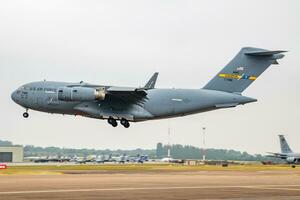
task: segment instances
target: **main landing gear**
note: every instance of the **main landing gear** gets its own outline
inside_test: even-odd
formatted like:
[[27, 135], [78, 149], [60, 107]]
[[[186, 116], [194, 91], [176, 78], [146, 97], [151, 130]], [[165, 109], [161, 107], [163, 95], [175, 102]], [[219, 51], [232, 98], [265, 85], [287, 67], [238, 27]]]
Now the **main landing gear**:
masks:
[[109, 117], [108, 122], [110, 124], [114, 127], [116, 127], [118, 124], [116, 120], [111, 117]]
[[[116, 127], [118, 124], [116, 120], [114, 118], [110, 117], [108, 119], [108, 123], [114, 127]], [[128, 120], [127, 120], [123, 118], [120, 120], [120, 122], [125, 128], [129, 128], [130, 124], [129, 124]]]
[[122, 118], [120, 122], [125, 128], [129, 128], [130, 124], [129, 124], [128, 120], [127, 120], [123, 118]]
[[25, 118], [28, 118], [29, 116], [28, 109], [26, 109], [26, 110], [23, 114], [24, 119]]

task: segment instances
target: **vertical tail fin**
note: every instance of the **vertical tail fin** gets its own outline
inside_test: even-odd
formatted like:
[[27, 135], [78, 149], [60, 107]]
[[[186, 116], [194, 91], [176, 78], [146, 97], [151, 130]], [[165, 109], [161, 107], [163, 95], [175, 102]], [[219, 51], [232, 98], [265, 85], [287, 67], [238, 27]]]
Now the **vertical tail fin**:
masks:
[[147, 89], [153, 89], [155, 86], [158, 75], [158, 72], [155, 72], [149, 80], [145, 85], [144, 88]]
[[277, 59], [280, 59], [284, 57], [282, 53], [287, 51], [270, 51], [262, 49], [250, 47], [246, 47], [241, 49], [239, 53], [211, 80], [205, 85], [203, 89], [216, 90], [228, 92], [242, 93], [250, 84], [272, 64], [278, 64]]
[[280, 145], [281, 149], [281, 153], [292, 153], [292, 151], [289, 146], [284, 136], [285, 135], [279, 135]]

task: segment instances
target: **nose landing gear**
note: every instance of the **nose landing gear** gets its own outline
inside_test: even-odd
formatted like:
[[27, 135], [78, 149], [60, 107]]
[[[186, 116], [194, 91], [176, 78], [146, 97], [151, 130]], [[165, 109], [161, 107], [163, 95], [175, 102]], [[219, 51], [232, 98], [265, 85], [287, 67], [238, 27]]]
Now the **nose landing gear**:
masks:
[[24, 119], [25, 118], [28, 118], [29, 116], [28, 109], [26, 109], [26, 110], [23, 114]]

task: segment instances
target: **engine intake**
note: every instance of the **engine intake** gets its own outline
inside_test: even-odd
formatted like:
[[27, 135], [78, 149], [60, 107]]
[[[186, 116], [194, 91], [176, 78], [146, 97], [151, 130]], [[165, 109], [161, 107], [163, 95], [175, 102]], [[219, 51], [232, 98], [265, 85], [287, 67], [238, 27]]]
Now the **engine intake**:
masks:
[[64, 101], [87, 101], [100, 100], [104, 100], [105, 98], [105, 89], [103, 88], [97, 88], [79, 87], [62, 87], [64, 88], [59, 88], [58, 93], [58, 99]]

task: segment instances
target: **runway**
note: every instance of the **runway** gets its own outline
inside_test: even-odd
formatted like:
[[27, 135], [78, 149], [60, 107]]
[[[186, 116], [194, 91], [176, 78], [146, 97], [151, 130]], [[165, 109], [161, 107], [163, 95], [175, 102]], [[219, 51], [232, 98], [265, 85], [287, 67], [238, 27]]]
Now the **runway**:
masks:
[[119, 171], [112, 173], [109, 171], [91, 171], [93, 172], [80, 171], [75, 173], [66, 171], [64, 174], [46, 175], [6, 175], [0, 176], [0, 199], [102, 199], [108, 199], [112, 200], [119, 199], [164, 199], [168, 200], [175, 199], [187, 199], [191, 200], [204, 199], [290, 199], [292, 200], [300, 198], [300, 181], [299, 179], [300, 171], [296, 169], [289, 171], [255, 171], [251, 172], [247, 171], [213, 171], [173, 172], [132, 172]]

